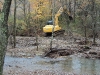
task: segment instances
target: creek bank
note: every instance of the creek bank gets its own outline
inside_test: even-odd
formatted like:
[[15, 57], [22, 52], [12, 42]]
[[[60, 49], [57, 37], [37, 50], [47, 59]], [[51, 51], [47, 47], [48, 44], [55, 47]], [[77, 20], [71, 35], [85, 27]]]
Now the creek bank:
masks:
[[77, 39], [74, 40], [73, 38], [71, 39], [67, 39], [65, 40], [64, 38], [60, 37], [55, 37], [53, 41], [53, 48], [51, 49], [49, 48], [50, 44], [50, 42], [51, 38], [49, 37], [38, 37], [38, 43], [36, 46], [36, 38], [34, 37], [21, 37], [17, 36], [16, 39], [16, 48], [12, 48], [12, 46], [9, 42], [8, 45], [6, 54], [9, 55], [17, 57], [33, 57], [37, 55], [48, 56], [46, 57], [56, 58], [62, 56], [77, 55], [80, 57], [91, 58], [96, 58], [100, 59], [100, 40], [98, 40], [98, 45], [92, 46], [91, 41], [88, 41], [86, 46], [85, 44], [84, 46], [84, 41], [83, 41], [79, 39], [75, 40]]

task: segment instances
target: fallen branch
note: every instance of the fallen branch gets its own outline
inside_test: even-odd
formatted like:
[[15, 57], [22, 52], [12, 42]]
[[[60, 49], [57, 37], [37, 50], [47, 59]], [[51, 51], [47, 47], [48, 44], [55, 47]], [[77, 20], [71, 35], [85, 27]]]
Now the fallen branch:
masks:
[[69, 49], [61, 49], [53, 48], [51, 49], [43, 55], [45, 56], [43, 57], [49, 56], [53, 54], [57, 54], [57, 53], [61, 55], [64, 55], [60, 53], [68, 54], [69, 55], [73, 53], [73, 51]]

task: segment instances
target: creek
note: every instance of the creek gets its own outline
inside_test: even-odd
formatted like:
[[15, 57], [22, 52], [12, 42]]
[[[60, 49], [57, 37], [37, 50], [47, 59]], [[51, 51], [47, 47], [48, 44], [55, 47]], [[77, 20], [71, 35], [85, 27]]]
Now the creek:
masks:
[[15, 66], [19, 66], [20, 68], [21, 69], [30, 71], [41, 70], [51, 70], [65, 72], [71, 72], [77, 74], [81, 74], [88, 75], [86, 74], [91, 75], [99, 75], [100, 73], [100, 60], [98, 59], [88, 59], [80, 57], [73, 56], [61, 57], [56, 58], [52, 58], [37, 56], [30, 58], [32, 57], [28, 58], [23, 58], [17, 57], [5, 56], [5, 59], [4, 68], [11, 66], [9, 67], [15, 68]]

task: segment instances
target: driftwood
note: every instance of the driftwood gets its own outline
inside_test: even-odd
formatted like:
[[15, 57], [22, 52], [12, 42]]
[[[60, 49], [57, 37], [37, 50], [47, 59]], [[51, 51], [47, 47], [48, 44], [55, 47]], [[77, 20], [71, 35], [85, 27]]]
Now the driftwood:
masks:
[[96, 58], [100, 59], [100, 54], [99, 56], [100, 52], [98, 51], [99, 52], [93, 51], [89, 51], [88, 53], [84, 53], [84, 57], [87, 58]]
[[57, 55], [61, 56], [65, 56], [73, 54], [73, 51], [69, 49], [61, 49], [53, 48], [51, 49], [43, 55], [45, 56], [43, 57], [55, 57]]

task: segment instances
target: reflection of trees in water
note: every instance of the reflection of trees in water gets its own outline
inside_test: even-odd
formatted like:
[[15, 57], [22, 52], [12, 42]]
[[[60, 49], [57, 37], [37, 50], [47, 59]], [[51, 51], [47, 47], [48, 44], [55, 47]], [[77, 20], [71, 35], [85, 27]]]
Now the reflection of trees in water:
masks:
[[81, 72], [80, 67], [81, 69], [81, 62], [79, 58], [77, 57], [73, 57], [72, 61], [73, 59], [72, 63], [72, 67], [74, 72], [76, 73], [80, 73]]
[[63, 63], [62, 66], [63, 71], [71, 72], [73, 70], [72, 67], [72, 58], [68, 57], [69, 58], [65, 57], [67, 58], [66, 61], [62, 62]]
[[95, 60], [91, 59], [88, 59], [75, 57], [70, 58], [72, 57], [66, 57], [67, 59], [61, 62], [61, 67], [63, 71], [68, 72], [73, 72], [79, 74], [91, 74], [89, 75], [99, 74], [99, 73], [100, 65], [99, 67], [100, 60], [98, 63], [98, 61], [94, 59]]
[[94, 71], [96, 71], [95, 60], [93, 60], [90, 66], [91, 68], [91, 73], [93, 74], [97, 73]]
[[92, 59], [88, 60], [90, 59], [82, 59], [81, 62], [82, 62], [81, 65], [81, 73], [85, 73], [84, 72], [87, 74], [96, 74], [96, 61], [94, 60], [90, 60]]

